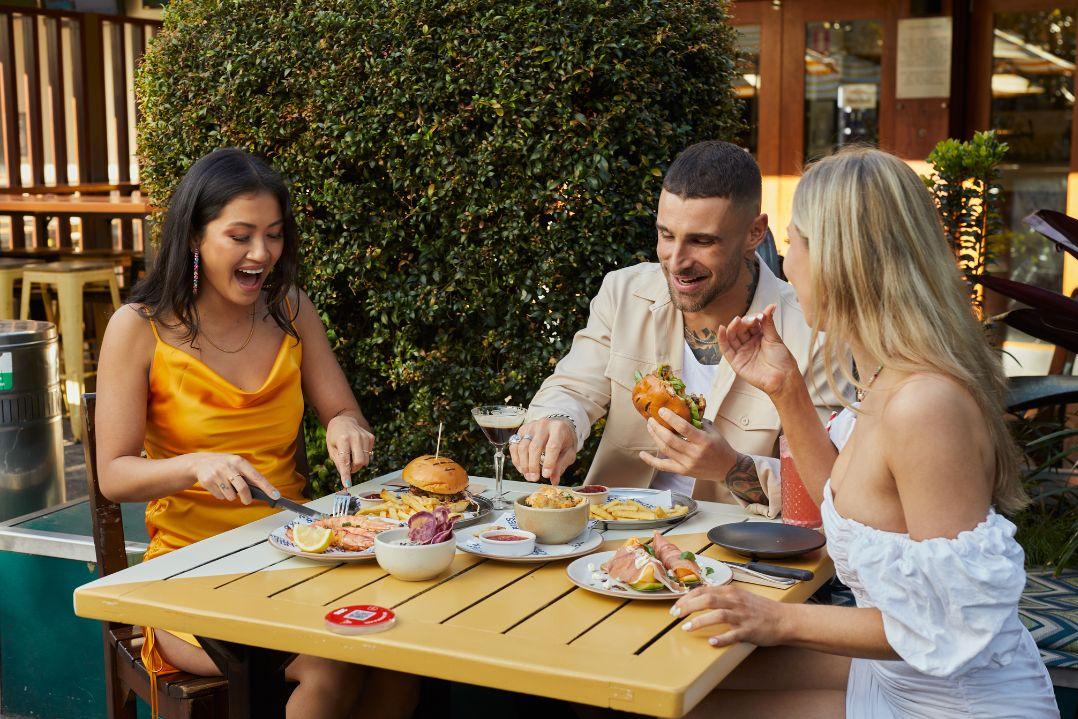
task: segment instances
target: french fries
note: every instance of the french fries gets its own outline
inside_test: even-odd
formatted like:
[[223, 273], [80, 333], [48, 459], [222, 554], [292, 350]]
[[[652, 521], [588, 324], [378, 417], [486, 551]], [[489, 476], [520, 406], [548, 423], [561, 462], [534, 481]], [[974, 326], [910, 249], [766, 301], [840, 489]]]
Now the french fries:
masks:
[[591, 519], [606, 521], [632, 521], [676, 518], [687, 513], [689, 507], [682, 505], [676, 505], [671, 508], [657, 507], [653, 509], [646, 506], [635, 500], [613, 500], [601, 505], [591, 505], [590, 510]]
[[[409, 492], [404, 492], [399, 494], [382, 489], [380, 495], [384, 503], [371, 507], [361, 508], [356, 514], [398, 521], [406, 521], [414, 514], [425, 511], [430, 512], [442, 503], [433, 497], [415, 495]], [[466, 499], [444, 505], [450, 512], [450, 518], [459, 519], [468, 508], [470, 504]]]

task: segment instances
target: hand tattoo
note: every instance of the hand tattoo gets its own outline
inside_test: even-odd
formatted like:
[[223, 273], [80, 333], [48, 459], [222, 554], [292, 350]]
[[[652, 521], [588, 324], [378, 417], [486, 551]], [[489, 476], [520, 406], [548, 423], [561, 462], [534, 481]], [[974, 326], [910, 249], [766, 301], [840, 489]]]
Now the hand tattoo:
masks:
[[734, 464], [727, 474], [725, 481], [727, 487], [733, 495], [749, 504], [767, 504], [767, 499], [758, 476], [755, 463], [750, 456], [738, 453]]

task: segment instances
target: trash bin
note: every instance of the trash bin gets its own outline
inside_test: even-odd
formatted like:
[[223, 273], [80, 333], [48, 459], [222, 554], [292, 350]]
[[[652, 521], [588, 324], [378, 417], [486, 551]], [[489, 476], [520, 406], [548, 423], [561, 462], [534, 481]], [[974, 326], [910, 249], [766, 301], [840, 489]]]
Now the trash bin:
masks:
[[2, 320], [0, 324], [0, 521], [23, 515], [65, 501], [63, 454], [62, 403], [59, 369], [57, 330], [53, 324], [44, 322]]

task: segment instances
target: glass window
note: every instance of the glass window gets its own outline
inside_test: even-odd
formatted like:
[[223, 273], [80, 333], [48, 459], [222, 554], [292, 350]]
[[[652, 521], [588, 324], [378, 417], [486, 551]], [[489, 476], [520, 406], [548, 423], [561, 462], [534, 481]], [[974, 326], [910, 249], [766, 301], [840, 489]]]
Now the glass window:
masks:
[[[1062, 289], [1063, 257], [1048, 240], [1030, 230], [1021, 220], [1038, 209], [1066, 210], [1067, 188], [1071, 148], [1071, 128], [1074, 106], [1074, 86], [1076, 15], [1074, 7], [1044, 10], [996, 13], [993, 25], [993, 60], [990, 125], [1010, 147], [1002, 177], [1004, 193], [1001, 215], [1004, 227], [1002, 247], [997, 247], [997, 265], [993, 270], [1023, 282], [1058, 291]], [[1030, 341], [1029, 337], [1009, 329], [1009, 340]], [[1005, 305], [988, 308], [990, 312], [1006, 310]]]
[[875, 19], [837, 22], [814, 22], [806, 24], [804, 157], [807, 162], [828, 154], [845, 145], [856, 143], [876, 144], [878, 140], [878, 116], [883, 40], [883, 24]]
[[737, 72], [734, 82], [734, 90], [741, 103], [741, 119], [744, 131], [734, 141], [755, 155], [758, 147], [759, 93], [760, 40], [761, 32], [761, 25], [745, 25], [736, 27], [737, 35], [737, 45], [739, 52], [736, 68]]

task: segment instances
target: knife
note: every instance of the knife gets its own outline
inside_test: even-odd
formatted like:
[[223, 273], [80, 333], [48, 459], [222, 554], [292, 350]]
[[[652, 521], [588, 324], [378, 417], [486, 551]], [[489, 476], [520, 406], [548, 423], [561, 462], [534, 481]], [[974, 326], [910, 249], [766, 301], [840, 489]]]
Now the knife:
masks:
[[815, 577], [812, 571], [752, 561], [745, 563], [726, 561], [728, 565], [735, 566], [765, 574], [777, 577], [802, 581], [810, 581]]
[[318, 519], [323, 519], [325, 515], [309, 507], [283, 497], [275, 499], [266, 494], [262, 489], [254, 485], [248, 485], [252, 498], [258, 500], [276, 508], [286, 509], [299, 514], [308, 516]]

